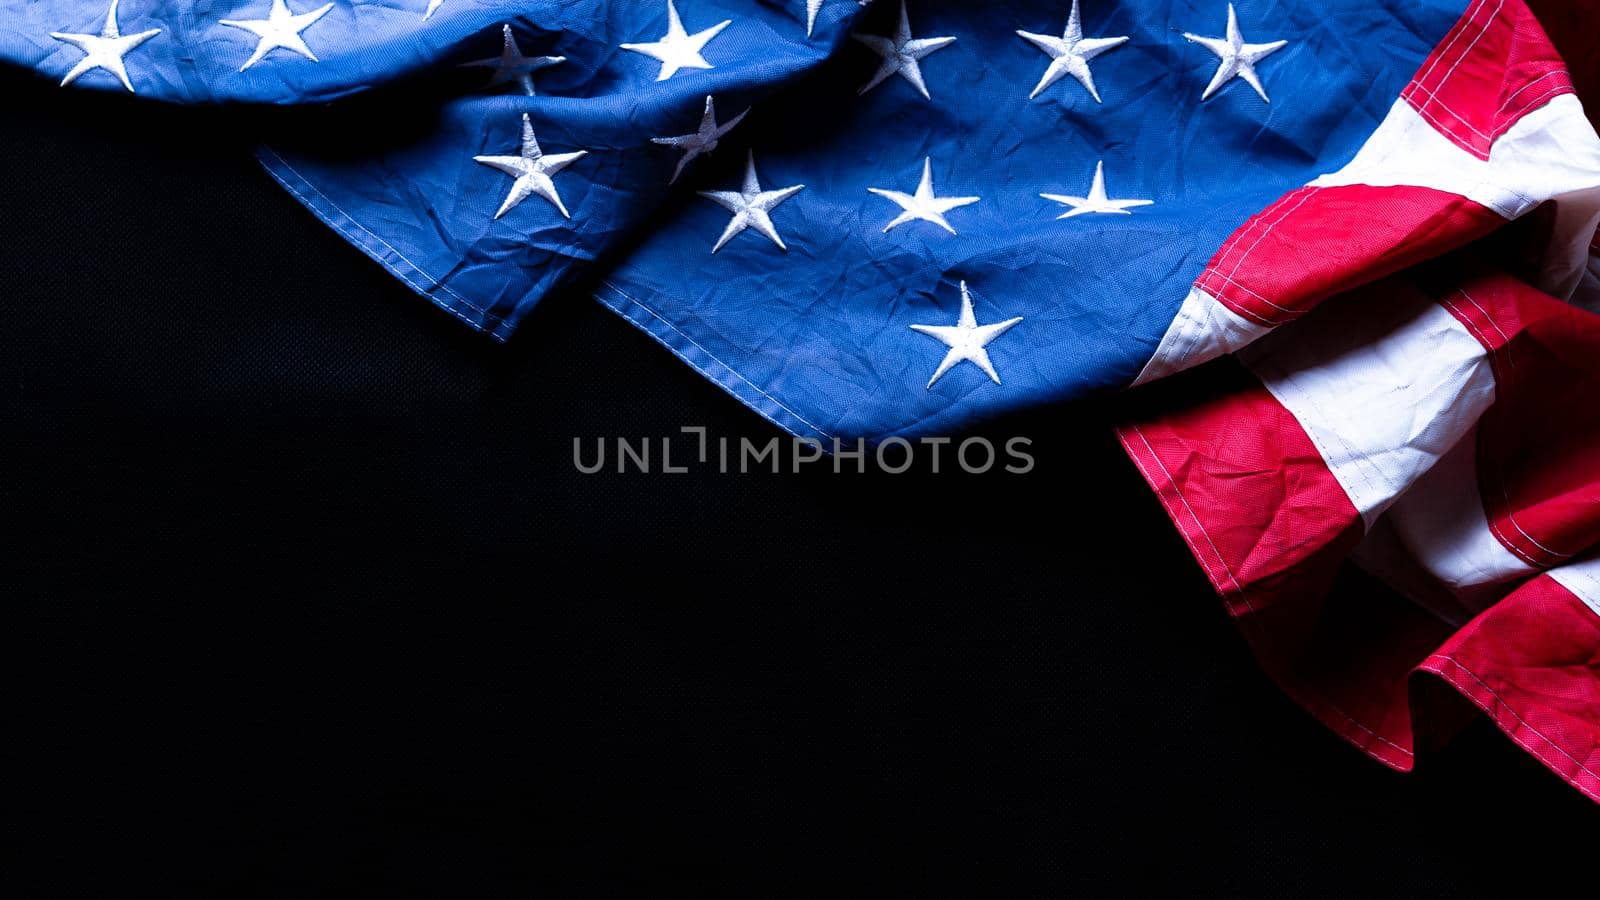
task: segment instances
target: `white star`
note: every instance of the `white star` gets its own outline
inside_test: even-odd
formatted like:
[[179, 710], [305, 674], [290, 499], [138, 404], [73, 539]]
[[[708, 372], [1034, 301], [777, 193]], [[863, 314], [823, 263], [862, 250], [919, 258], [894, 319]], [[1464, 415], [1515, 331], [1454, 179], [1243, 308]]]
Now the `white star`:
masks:
[[912, 39], [905, 0], [901, 0], [899, 23], [894, 36], [854, 35], [855, 39], [882, 57], [882, 63], [870, 80], [857, 93], [864, 94], [895, 74], [899, 74], [909, 82], [927, 99], [931, 98], [922, 76], [919, 60], [954, 42], [954, 37]]
[[160, 29], [153, 29], [129, 36], [121, 36], [117, 20], [118, 0], [111, 1], [100, 35], [57, 32], [51, 32], [52, 38], [77, 45], [86, 54], [66, 74], [61, 82], [62, 86], [69, 85], [85, 73], [97, 68], [106, 70], [119, 79], [128, 91], [134, 91], [126, 70], [123, 57], [129, 52], [160, 33]]
[[1102, 101], [1095, 85], [1088, 61], [1128, 41], [1128, 36], [1104, 38], [1083, 38], [1079, 0], [1073, 0], [1069, 20], [1061, 38], [1020, 31], [1015, 32], [1053, 58], [1029, 99], [1033, 99], [1065, 75], [1070, 74], [1087, 90], [1097, 103]]
[[284, 0], [271, 0], [271, 7], [267, 19], [247, 20], [220, 20], [220, 24], [249, 31], [259, 36], [258, 45], [239, 71], [245, 71], [275, 49], [281, 48], [295, 52], [315, 62], [318, 58], [305, 43], [300, 33], [325, 15], [335, 5], [331, 2], [311, 12], [302, 14], [292, 14]]
[[813, 36], [815, 22], [820, 11], [824, 3], [824, 0], [807, 0], [807, 37]]
[[550, 177], [587, 155], [587, 151], [577, 151], [572, 153], [545, 155], [538, 144], [528, 114], [522, 115], [522, 144], [519, 156], [475, 156], [474, 161], [494, 168], [516, 179], [505, 200], [495, 215], [495, 219], [499, 219], [529, 196], [536, 194], [549, 201], [566, 218], [571, 218]]
[[429, 0], [429, 3], [424, 13], [423, 18], [425, 20], [429, 19], [439, 8], [442, 4], [444, 0]]
[[510, 25], [506, 23], [503, 27], [503, 47], [501, 56], [463, 63], [461, 67], [476, 67], [491, 68], [495, 70], [488, 84], [491, 87], [511, 82], [519, 84], [527, 96], [535, 96], [536, 92], [531, 75], [534, 71], [565, 62], [567, 58], [559, 56], [524, 56], [516, 42]]
[[713, 201], [733, 213], [733, 217], [712, 250], [715, 254], [734, 237], [748, 228], [753, 228], [770, 239], [782, 250], [788, 250], [769, 216], [770, 211], [803, 189], [803, 184], [770, 191], [762, 191], [757, 175], [752, 152], [747, 155], [747, 167], [742, 189], [738, 191], [701, 191], [700, 196]]
[[[807, 10], [807, 34], [808, 38], [813, 35], [815, 23], [820, 12], [827, 0], [806, 0]], [[864, 7], [868, 6], [872, 0], [857, 0], [859, 6]]]
[[902, 224], [916, 220], [926, 221], [940, 226], [954, 236], [957, 232], [946, 220], [943, 214], [951, 209], [979, 202], [979, 197], [957, 197], [937, 198], [934, 193], [931, 171], [931, 158], [926, 158], [921, 180], [913, 196], [902, 192], [877, 188], [867, 188], [870, 192], [890, 200], [899, 205], [903, 211], [882, 229], [885, 233]]
[[995, 384], [1000, 384], [1001, 380], [992, 363], [986, 349], [988, 344], [1023, 320], [1021, 316], [993, 324], [979, 326], [976, 321], [972, 300], [965, 281], [961, 281], [962, 308], [956, 326], [940, 326], [913, 324], [909, 326], [912, 330], [936, 338], [950, 348], [927, 384], [929, 390], [950, 369], [962, 362], [972, 362], [987, 374]]
[[1067, 211], [1056, 218], [1063, 219], [1085, 214], [1111, 214], [1130, 215], [1129, 208], [1152, 205], [1154, 201], [1145, 199], [1109, 199], [1106, 192], [1103, 168], [1103, 160], [1097, 166], [1088, 197], [1081, 197], [1043, 193], [1041, 197], [1072, 207]]
[[748, 109], [722, 124], [717, 124], [713, 97], [709, 95], [705, 99], [704, 113], [695, 133], [680, 136], [651, 138], [653, 143], [674, 147], [684, 151], [668, 184], [675, 183], [689, 163], [702, 154], [709, 154], [716, 149], [721, 139], [740, 123], [748, 113]]
[[1281, 40], [1263, 44], [1246, 44], [1239, 29], [1234, 5], [1228, 5], [1228, 19], [1225, 38], [1214, 38], [1185, 33], [1186, 40], [1202, 45], [1220, 59], [1219, 67], [1202, 96], [1203, 101], [1208, 99], [1222, 87], [1236, 77], [1241, 78], [1251, 85], [1264, 101], [1271, 103], [1254, 69], [1256, 64], [1287, 45], [1289, 41]]
[[655, 58], [662, 63], [656, 81], [665, 81], [684, 68], [709, 69], [714, 67], [704, 59], [701, 53], [706, 44], [730, 24], [732, 20], [725, 21], [692, 35], [687, 34], [672, 0], [667, 0], [668, 31], [659, 41], [647, 43], [626, 43], [621, 45], [621, 49], [639, 53]]

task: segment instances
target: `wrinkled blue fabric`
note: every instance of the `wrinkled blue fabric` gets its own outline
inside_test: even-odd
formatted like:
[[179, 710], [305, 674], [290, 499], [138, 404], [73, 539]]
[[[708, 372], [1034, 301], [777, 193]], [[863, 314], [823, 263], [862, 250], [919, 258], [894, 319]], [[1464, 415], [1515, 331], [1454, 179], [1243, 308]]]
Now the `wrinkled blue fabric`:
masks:
[[[689, 34], [732, 20], [702, 51], [711, 69], [687, 69], [658, 82], [659, 62], [619, 45], [656, 41], [667, 31], [667, 0], [446, 0], [425, 20], [426, 0], [339, 3], [301, 35], [320, 62], [280, 48], [241, 72], [258, 38], [219, 20], [267, 18], [270, 0], [179, 3], [123, 0], [118, 15], [121, 34], [163, 29], [124, 60], [136, 93], [187, 103], [328, 104], [305, 117], [261, 116], [262, 163], [298, 200], [417, 291], [473, 327], [504, 340], [540, 300], [564, 289], [592, 293], [740, 399], [788, 430], [812, 438], [911, 436], [955, 430], [981, 417], [1128, 384], [1149, 358], [1196, 276], [1231, 231], [1282, 195], [1349, 160], [1462, 10], [1465, 0], [1243, 0], [1235, 4], [1246, 40], [1291, 42], [1259, 66], [1270, 104], [1238, 79], [1201, 102], [1219, 59], [1182, 34], [1222, 35], [1228, 12], [1223, 0], [1083, 0], [1084, 35], [1131, 37], [1090, 63], [1102, 104], [1069, 75], [1029, 100], [1050, 59], [1015, 32], [1061, 35], [1072, 5], [1066, 0], [910, 0], [913, 35], [957, 39], [920, 62], [931, 101], [899, 76], [858, 94], [881, 60], [850, 34], [892, 35], [901, 13], [895, 1], [825, 0], [808, 39], [805, 0], [678, 0]], [[99, 33], [107, 11], [103, 0], [0, 0], [0, 57], [60, 80], [84, 54], [50, 32]], [[546, 154], [588, 152], [552, 179], [573, 218], [535, 195], [496, 219], [513, 179], [472, 158], [516, 154], [526, 113]], [[771, 214], [787, 252], [751, 229], [711, 253], [731, 214], [696, 191], [738, 189], [751, 152], [764, 189], [806, 185]], [[961, 310], [960, 282], [968, 284], [979, 324], [1023, 318], [987, 348], [1002, 384], [968, 363], [927, 384], [948, 348], [910, 325], [955, 325]], [[938, 195], [982, 197], [946, 215], [958, 235], [921, 221], [882, 231], [900, 209], [868, 187], [914, 192], [928, 157]], [[500, 54], [503, 24], [510, 24], [524, 55], [563, 55], [567, 62], [535, 73], [536, 97], [459, 64]], [[650, 139], [694, 132], [709, 94], [721, 120], [752, 110], [719, 147], [668, 185], [681, 153]], [[1039, 194], [1086, 195], [1100, 160], [1111, 196], [1155, 201], [1128, 214], [1056, 219], [1064, 208]], [[125, 90], [109, 71], [85, 72], [73, 87]], [[288, 0], [296, 14], [322, 3]]]

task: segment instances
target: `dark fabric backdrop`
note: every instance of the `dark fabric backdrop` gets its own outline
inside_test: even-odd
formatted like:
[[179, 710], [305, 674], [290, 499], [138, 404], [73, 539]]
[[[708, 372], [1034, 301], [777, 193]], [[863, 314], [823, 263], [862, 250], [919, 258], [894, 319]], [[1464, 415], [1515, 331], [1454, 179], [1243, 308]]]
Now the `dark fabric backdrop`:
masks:
[[12, 861], [0, 868], [0, 890], [12, 897], [1016, 896], [1127, 895], [1531, 895], [1549, 875], [1590, 876], [1600, 812], [1481, 722], [1407, 778], [1366, 760], [1306, 717], [1268, 683], [1092, 406], [995, 423], [993, 434], [1031, 436], [1039, 467], [1029, 476], [578, 475], [570, 462], [574, 436], [664, 436], [690, 425], [765, 441], [774, 429], [580, 294], [548, 302], [508, 347], [474, 336], [351, 249], [271, 184], [248, 156], [249, 131], [278, 112], [182, 110], [80, 92], [0, 71], [0, 414], [6, 657], [3, 752]]

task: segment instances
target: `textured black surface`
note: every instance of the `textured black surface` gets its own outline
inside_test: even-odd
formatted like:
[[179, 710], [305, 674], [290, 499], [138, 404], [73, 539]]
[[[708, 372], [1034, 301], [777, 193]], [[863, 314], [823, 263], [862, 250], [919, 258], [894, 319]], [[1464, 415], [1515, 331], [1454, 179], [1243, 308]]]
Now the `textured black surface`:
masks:
[[3, 690], [10, 851], [0, 888], [11, 897], [734, 896], [1223, 894], [1237, 896], [1536, 895], [1548, 875], [1589, 873], [1600, 812], [1481, 722], [1405, 778], [1349, 750], [1279, 695], [1262, 675], [1093, 408], [1063, 410], [994, 425], [994, 433], [1032, 436], [1039, 469], [1029, 476], [577, 475], [570, 460], [575, 435], [669, 436], [683, 425], [765, 440], [773, 429], [583, 296], [550, 301], [506, 348], [468, 334], [316, 223], [254, 167], [244, 134], [268, 114], [181, 110], [75, 93], [3, 71], [0, 140], [0, 391], [5, 629], [16, 669]]

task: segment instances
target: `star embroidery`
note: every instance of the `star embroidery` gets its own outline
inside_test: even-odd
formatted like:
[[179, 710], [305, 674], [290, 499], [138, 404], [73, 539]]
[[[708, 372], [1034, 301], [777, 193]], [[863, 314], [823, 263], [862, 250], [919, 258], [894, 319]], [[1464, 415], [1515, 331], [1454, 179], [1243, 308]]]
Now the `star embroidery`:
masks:
[[1086, 89], [1097, 103], [1101, 102], [1088, 62], [1098, 56], [1127, 42], [1130, 37], [1083, 38], [1079, 0], [1073, 0], [1069, 20], [1061, 38], [1020, 31], [1015, 32], [1053, 58], [1029, 99], [1033, 99], [1065, 75], [1070, 74]]
[[474, 161], [494, 168], [516, 179], [494, 218], [499, 219], [531, 195], [537, 194], [550, 202], [566, 218], [571, 218], [550, 177], [587, 155], [587, 151], [547, 155], [543, 153], [536, 139], [528, 114], [522, 115], [522, 144], [519, 156], [475, 156]]
[[1039, 196], [1072, 207], [1067, 211], [1056, 218], [1063, 219], [1086, 214], [1110, 214], [1131, 215], [1130, 208], [1152, 205], [1154, 201], [1146, 199], [1109, 199], [1106, 192], [1103, 167], [1103, 160], [1097, 166], [1088, 197], [1082, 197], [1044, 193]]
[[[827, 0], [806, 0], [807, 8], [807, 34], [808, 38], [813, 35], [815, 23], [818, 16], [826, 1]], [[858, 5], [862, 7], [868, 6], [872, 0], [857, 0]]]
[[57, 32], [51, 32], [51, 37], [57, 40], [74, 44], [86, 54], [66, 74], [61, 82], [62, 86], [69, 85], [86, 73], [95, 69], [104, 69], [116, 77], [129, 92], [134, 91], [124, 64], [126, 54], [160, 33], [160, 28], [126, 36], [121, 35], [117, 20], [118, 0], [111, 0], [100, 35]]
[[722, 124], [717, 124], [713, 97], [709, 95], [705, 98], [704, 112], [696, 132], [680, 136], [651, 138], [653, 143], [677, 148], [684, 151], [668, 184], [675, 183], [689, 163], [701, 155], [713, 152], [717, 147], [721, 139], [737, 126], [748, 113], [748, 109]]
[[768, 215], [774, 208], [802, 190], [803, 184], [770, 191], [762, 191], [757, 175], [752, 152], [747, 155], [747, 167], [742, 189], [738, 191], [701, 191], [700, 196], [713, 201], [733, 213], [733, 217], [712, 250], [713, 255], [734, 237], [748, 228], [753, 228], [768, 238], [782, 250], [788, 250]]
[[901, 0], [899, 23], [894, 36], [854, 35], [855, 39], [865, 45], [882, 58], [880, 66], [873, 76], [857, 93], [863, 95], [893, 75], [898, 74], [909, 82], [927, 99], [931, 99], [920, 69], [920, 60], [954, 42], [955, 37], [943, 37], [916, 39], [912, 37], [905, 0]]
[[423, 16], [423, 21], [429, 19], [439, 8], [442, 4], [444, 0], [430, 0]]
[[511, 82], [517, 83], [527, 96], [535, 96], [536, 92], [531, 75], [534, 71], [565, 62], [567, 58], [559, 56], [541, 56], [529, 57], [522, 55], [510, 25], [506, 23], [503, 27], [503, 47], [501, 56], [463, 63], [462, 67], [494, 68], [488, 86], [492, 87]]
[[280, 48], [292, 51], [315, 62], [319, 60], [303, 40], [300, 33], [316, 22], [334, 7], [334, 3], [330, 2], [311, 12], [302, 14], [292, 14], [284, 0], [272, 0], [268, 19], [248, 20], [220, 20], [220, 24], [249, 31], [257, 35], [259, 39], [256, 49], [238, 71], [245, 71], [272, 51]]
[[908, 326], [913, 330], [937, 339], [950, 348], [927, 384], [929, 390], [946, 373], [961, 362], [971, 362], [985, 372], [995, 384], [1000, 384], [1001, 380], [993, 365], [986, 349], [987, 345], [1022, 321], [1023, 317], [1016, 317], [1000, 322], [981, 326], [977, 324], [972, 300], [965, 281], [961, 281], [962, 308], [956, 326], [939, 326], [915, 324]]
[[1185, 33], [1185, 39], [1203, 46], [1219, 58], [1220, 64], [1202, 97], [1202, 101], [1207, 100], [1234, 78], [1241, 78], [1251, 85], [1263, 100], [1270, 103], [1270, 99], [1262, 86], [1254, 67], [1264, 59], [1287, 45], [1289, 41], [1281, 40], [1263, 44], [1246, 44], [1239, 29], [1234, 5], [1229, 3], [1225, 38], [1214, 38]]
[[867, 188], [870, 192], [892, 201], [901, 207], [902, 212], [882, 229], [885, 233], [902, 224], [916, 220], [930, 222], [943, 228], [954, 236], [957, 232], [942, 215], [955, 208], [979, 202], [979, 197], [954, 197], [940, 198], [935, 196], [931, 172], [931, 158], [925, 158], [922, 177], [914, 195], [909, 195], [902, 192], [877, 188]]
[[656, 81], [666, 81], [683, 68], [704, 69], [714, 68], [701, 54], [706, 44], [731, 23], [731, 18], [690, 36], [686, 31], [675, 7], [674, 0], [667, 0], [668, 31], [660, 40], [648, 43], [627, 43], [620, 45], [621, 49], [643, 54], [657, 59], [661, 65]]

